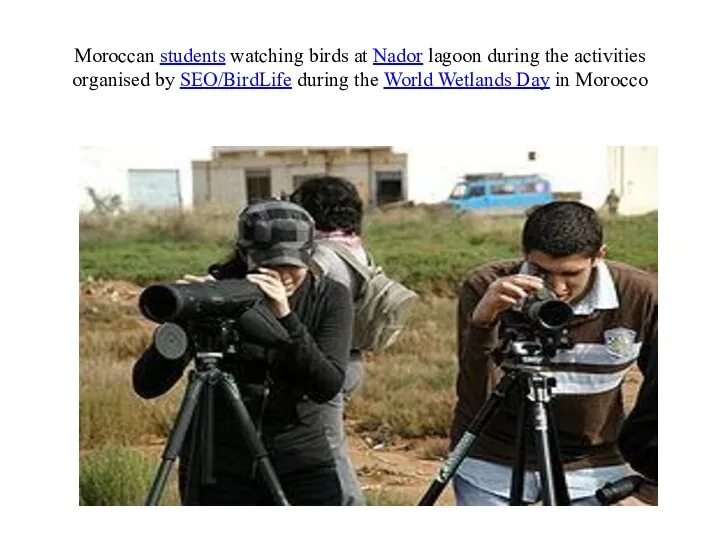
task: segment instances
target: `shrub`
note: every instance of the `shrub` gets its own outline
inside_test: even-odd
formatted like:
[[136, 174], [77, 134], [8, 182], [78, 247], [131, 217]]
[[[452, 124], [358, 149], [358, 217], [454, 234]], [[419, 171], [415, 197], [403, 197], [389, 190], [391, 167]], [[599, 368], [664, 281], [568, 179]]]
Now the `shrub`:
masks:
[[[134, 506], [143, 504], [152, 484], [157, 466], [151, 458], [137, 451], [118, 446], [107, 445], [80, 458], [80, 504], [88, 506]], [[164, 504], [177, 504], [177, 491], [171, 477], [167, 483], [163, 499]]]

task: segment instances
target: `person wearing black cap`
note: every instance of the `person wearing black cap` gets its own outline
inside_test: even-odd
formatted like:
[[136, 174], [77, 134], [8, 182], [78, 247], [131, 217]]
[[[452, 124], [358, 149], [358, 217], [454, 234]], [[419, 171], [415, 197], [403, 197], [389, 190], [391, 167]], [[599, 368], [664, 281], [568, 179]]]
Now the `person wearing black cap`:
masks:
[[[257, 361], [241, 356], [227, 362], [221, 368], [235, 377], [290, 505], [341, 505], [341, 489], [331, 449], [325, 436], [320, 411], [323, 403], [337, 395], [343, 384], [348, 358], [353, 320], [353, 307], [349, 291], [341, 283], [325, 278], [311, 267], [315, 230], [313, 218], [301, 207], [288, 201], [270, 200], [251, 204], [239, 215], [237, 243], [229, 261], [210, 266], [210, 276], [190, 279], [230, 279], [247, 278], [265, 293], [268, 307], [290, 335], [291, 345], [271, 362]], [[244, 445], [239, 428], [226, 401], [218, 396], [214, 403], [215, 423], [213, 447], [214, 455], [214, 483], [189, 486], [192, 473], [188, 466], [191, 449], [187, 440], [180, 456], [179, 478], [181, 498], [183, 505], [271, 505], [272, 501]], [[161, 357], [151, 344], [134, 366], [133, 381], [135, 390], [141, 397], [152, 398], [167, 392], [180, 378], [189, 360], [170, 362]]]

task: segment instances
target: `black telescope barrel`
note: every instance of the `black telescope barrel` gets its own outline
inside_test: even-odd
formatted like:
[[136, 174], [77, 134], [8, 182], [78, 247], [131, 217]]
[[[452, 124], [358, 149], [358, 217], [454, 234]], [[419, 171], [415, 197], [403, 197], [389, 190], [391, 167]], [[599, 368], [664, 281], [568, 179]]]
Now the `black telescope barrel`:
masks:
[[139, 308], [142, 314], [150, 320], [160, 323], [200, 318], [208, 318], [231, 317], [238, 314], [237, 311], [264, 300], [264, 296], [261, 290], [255, 285], [244, 279], [231, 279], [227, 280], [185, 284], [172, 283], [151, 285], [142, 292], [139, 298]]
[[162, 285], [152, 285], [143, 290], [139, 299], [139, 308], [142, 314], [150, 320], [161, 323], [166, 321], [175, 319], [183, 300], [174, 287], [170, 285], [160, 284]]

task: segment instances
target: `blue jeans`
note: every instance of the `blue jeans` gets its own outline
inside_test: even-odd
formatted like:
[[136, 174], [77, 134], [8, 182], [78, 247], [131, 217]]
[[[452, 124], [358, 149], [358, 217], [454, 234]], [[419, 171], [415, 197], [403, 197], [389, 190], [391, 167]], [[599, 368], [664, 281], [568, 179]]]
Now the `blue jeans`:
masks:
[[[505, 506], [509, 504], [512, 467], [475, 458], [465, 458], [452, 481], [457, 506], [489, 506], [498, 505]], [[572, 506], [601, 506], [594, 493], [605, 484], [635, 473], [628, 465], [581, 469], [564, 472]], [[524, 485], [524, 502], [535, 503], [541, 500], [540, 472], [525, 472]]]
[[348, 398], [350, 393], [358, 387], [362, 379], [364, 371], [364, 366], [361, 361], [352, 361], [348, 363], [344, 387], [342, 391], [330, 401], [324, 404], [321, 412], [325, 429], [326, 437], [330, 445], [336, 465], [342, 493], [342, 506], [360, 506], [365, 505], [365, 498], [353, 465], [350, 460], [348, 447], [344, 429], [344, 421], [343, 417], [345, 402]]

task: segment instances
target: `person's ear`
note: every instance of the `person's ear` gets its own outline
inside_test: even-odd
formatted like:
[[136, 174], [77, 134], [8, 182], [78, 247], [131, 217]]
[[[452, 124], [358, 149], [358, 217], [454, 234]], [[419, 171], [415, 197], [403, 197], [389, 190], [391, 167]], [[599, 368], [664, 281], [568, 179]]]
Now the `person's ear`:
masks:
[[605, 259], [607, 254], [607, 245], [603, 244], [599, 249], [594, 256], [595, 263], [596, 262]]

